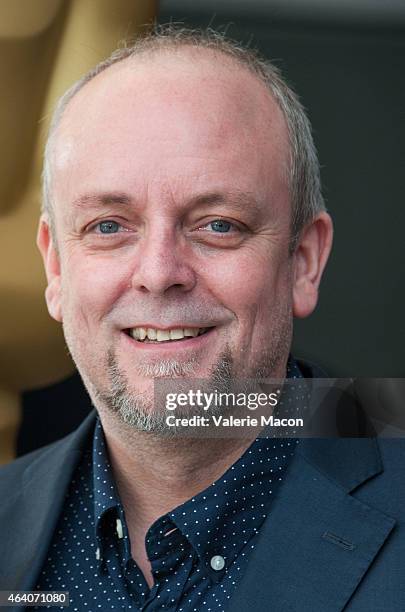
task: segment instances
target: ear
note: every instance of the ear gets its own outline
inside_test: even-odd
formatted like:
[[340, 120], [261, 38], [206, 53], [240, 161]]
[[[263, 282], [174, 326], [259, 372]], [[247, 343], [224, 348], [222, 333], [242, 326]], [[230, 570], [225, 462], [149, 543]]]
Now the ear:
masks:
[[293, 312], [295, 317], [302, 318], [309, 316], [315, 308], [318, 300], [318, 290], [322, 275], [324, 269], [328, 259], [332, 244], [333, 232], [333, 226], [331, 218], [329, 214], [321, 211], [309, 225], [304, 228], [294, 254]]
[[47, 287], [45, 291], [45, 297], [49, 313], [57, 322], [62, 322], [61, 295], [60, 269], [59, 256], [53, 239], [49, 221], [46, 215], [42, 215], [40, 219], [37, 236], [37, 244], [43, 259], [47, 280]]

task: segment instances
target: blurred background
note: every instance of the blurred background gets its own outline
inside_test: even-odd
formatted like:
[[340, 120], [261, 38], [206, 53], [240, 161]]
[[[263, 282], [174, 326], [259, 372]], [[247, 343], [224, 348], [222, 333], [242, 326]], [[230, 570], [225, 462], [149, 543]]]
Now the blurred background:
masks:
[[92, 407], [69, 358], [59, 326], [48, 317], [44, 300], [45, 277], [34, 242], [40, 206], [40, 177], [44, 136], [55, 101], [74, 81], [126, 39], [139, 34], [146, 23], [174, 21], [197, 27], [212, 27], [255, 48], [278, 65], [303, 102], [311, 120], [322, 167], [324, 194], [335, 224], [335, 245], [322, 287], [319, 308], [309, 319], [295, 322], [294, 355], [317, 363], [332, 376], [367, 377], [405, 377], [404, 273], [405, 181], [405, 2], [401, 0], [185, 0], [4, 0], [0, 2], [0, 130], [2, 146], [0, 150], [0, 225], [1, 229], [0, 306], [2, 318], [0, 333], [0, 463], [49, 442], [71, 431]]

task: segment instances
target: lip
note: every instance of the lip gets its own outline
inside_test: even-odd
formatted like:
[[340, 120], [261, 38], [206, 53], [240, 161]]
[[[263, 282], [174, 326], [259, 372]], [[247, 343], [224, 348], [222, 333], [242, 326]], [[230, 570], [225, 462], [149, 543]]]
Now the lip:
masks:
[[209, 322], [205, 323], [204, 322], [194, 323], [186, 323], [182, 322], [178, 323], [171, 323], [170, 325], [164, 326], [148, 322], [146, 323], [141, 323], [137, 323], [129, 326], [123, 331], [127, 331], [128, 329], [141, 328], [150, 328], [165, 331], [174, 329], [195, 328], [204, 328], [215, 327], [216, 323]]
[[[141, 351], [172, 353], [192, 349], [198, 349], [203, 348], [206, 343], [209, 342], [216, 333], [217, 327], [212, 327], [208, 331], [201, 335], [194, 337], [188, 337], [178, 341], [146, 342], [137, 341], [128, 335], [127, 330], [122, 330], [121, 334], [123, 338], [129, 345], [133, 349]], [[160, 327], [154, 329], [173, 329], [174, 325], [167, 328]], [[195, 325], [191, 326], [188, 327], [199, 327]]]

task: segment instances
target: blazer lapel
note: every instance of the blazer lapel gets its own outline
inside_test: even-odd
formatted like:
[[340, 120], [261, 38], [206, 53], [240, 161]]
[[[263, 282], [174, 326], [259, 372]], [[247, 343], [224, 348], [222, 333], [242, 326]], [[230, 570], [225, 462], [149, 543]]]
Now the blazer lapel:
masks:
[[10, 590], [32, 590], [40, 572], [63, 504], [65, 494], [68, 487], [74, 470], [81, 456], [81, 450], [94, 425], [96, 412], [92, 412], [78, 429], [62, 441], [43, 450], [23, 472], [18, 494], [1, 505], [0, 520], [2, 535], [1, 550], [6, 571], [2, 576], [0, 588]]
[[301, 441], [282, 486], [259, 535], [245, 574], [230, 601], [229, 610], [236, 612], [249, 612], [253, 606], [256, 612], [311, 612], [315, 610], [342, 611], [395, 524], [395, 520], [349, 495], [350, 491], [381, 472], [382, 468], [377, 443], [371, 439], [308, 439]]

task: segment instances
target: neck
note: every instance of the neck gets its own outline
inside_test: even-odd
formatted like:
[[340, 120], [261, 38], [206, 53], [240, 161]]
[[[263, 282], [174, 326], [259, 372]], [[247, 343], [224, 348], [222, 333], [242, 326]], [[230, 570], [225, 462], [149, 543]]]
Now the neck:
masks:
[[127, 517], [136, 522], [141, 521], [149, 526], [159, 517], [188, 500], [209, 486], [217, 479], [239, 458], [252, 442], [255, 436], [249, 438], [225, 439], [159, 438], [147, 433], [129, 430], [126, 426], [112, 426], [111, 418], [101, 417], [110, 459], [118, 489]]

